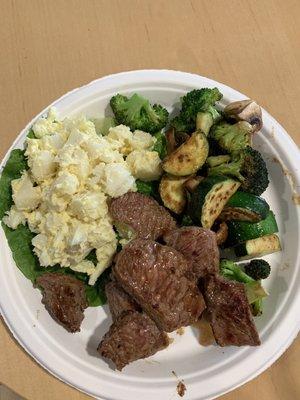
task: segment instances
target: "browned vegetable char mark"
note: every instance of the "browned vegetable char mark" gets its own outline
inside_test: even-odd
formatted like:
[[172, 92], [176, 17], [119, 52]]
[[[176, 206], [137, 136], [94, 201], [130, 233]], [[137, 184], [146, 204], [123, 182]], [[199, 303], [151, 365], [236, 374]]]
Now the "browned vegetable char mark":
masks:
[[132, 298], [114, 281], [110, 281], [112, 282], [107, 283], [105, 287], [105, 291], [110, 311], [111, 311], [113, 322], [121, 315], [129, 311], [133, 311], [140, 310], [140, 308]]
[[155, 240], [162, 236], [166, 232], [176, 227], [176, 222], [165, 208], [161, 206], [151, 197], [138, 193], [129, 192], [118, 198], [112, 200], [109, 209], [111, 215], [116, 226], [126, 226], [131, 228], [134, 232], [136, 238], [151, 239]]
[[100, 355], [113, 361], [117, 369], [121, 370], [129, 363], [139, 359], [148, 357], [154, 354], [158, 351], [168, 346], [169, 342], [166, 334], [159, 330], [155, 323], [145, 314], [134, 311], [129, 312], [121, 315], [116, 320], [111, 326], [109, 330], [105, 335], [98, 347], [98, 351]]
[[86, 298], [85, 289], [83, 282], [71, 276], [58, 273], [46, 273], [36, 279], [36, 284], [42, 288], [43, 297], [42, 302], [52, 318], [62, 325], [65, 329], [71, 332], [79, 331], [81, 323], [84, 317], [84, 310], [88, 306]]
[[219, 250], [217, 244], [216, 234], [212, 231], [208, 229], [197, 227], [182, 227], [169, 232], [163, 236], [167, 245], [173, 247], [184, 255], [192, 264], [192, 269], [196, 279], [204, 276], [207, 274], [214, 274], [218, 272], [219, 268]]
[[119, 254], [116, 265], [113, 268], [113, 272], [118, 282], [135, 300], [150, 317], [157, 323], [158, 327], [167, 332], [170, 332], [182, 326], [186, 326], [193, 323], [198, 319], [205, 307], [204, 300], [195, 283], [184, 276], [189, 273], [191, 269], [190, 263], [185, 259], [181, 253], [170, 247], [161, 245], [155, 242], [148, 240], [137, 239], [129, 243]]
[[210, 319], [211, 324], [216, 341], [221, 346], [241, 346], [248, 345], [253, 346], [260, 345], [260, 340], [253, 319], [248, 301], [246, 296], [244, 284], [237, 282], [228, 280], [225, 278], [215, 275], [211, 275], [205, 279], [204, 288], [203, 292], [205, 299]]

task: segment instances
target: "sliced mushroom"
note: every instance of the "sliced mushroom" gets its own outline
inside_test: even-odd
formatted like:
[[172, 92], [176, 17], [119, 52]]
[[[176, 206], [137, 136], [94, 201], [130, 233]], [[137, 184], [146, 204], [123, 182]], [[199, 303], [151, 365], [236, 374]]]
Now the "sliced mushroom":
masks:
[[175, 129], [172, 127], [170, 127], [166, 133], [165, 136], [166, 136], [167, 154], [170, 154], [176, 149], [177, 145], [175, 135]]
[[254, 101], [250, 99], [246, 99], [248, 100], [238, 101], [231, 103], [225, 107], [224, 112], [226, 116], [238, 121], [246, 121], [253, 126], [253, 132], [257, 132], [261, 129], [263, 124], [262, 121], [262, 116], [261, 107]]
[[226, 223], [225, 222], [221, 222], [217, 231], [216, 230], [217, 244], [219, 246], [224, 243], [227, 239], [228, 235], [228, 227]]
[[195, 176], [193, 175], [187, 179], [184, 183], [184, 187], [190, 192], [192, 192], [196, 189], [199, 184], [204, 178], [205, 177], [199, 176]]
[[177, 147], [183, 144], [184, 143], [189, 139], [190, 135], [185, 132], [176, 132], [175, 137], [176, 141], [176, 145]]

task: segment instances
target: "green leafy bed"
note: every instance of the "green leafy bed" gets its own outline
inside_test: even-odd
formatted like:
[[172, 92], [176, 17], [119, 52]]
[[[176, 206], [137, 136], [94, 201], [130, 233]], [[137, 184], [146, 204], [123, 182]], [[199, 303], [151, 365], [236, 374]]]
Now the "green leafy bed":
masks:
[[[15, 262], [17, 266], [25, 276], [34, 284], [37, 277], [47, 272], [57, 272], [65, 274], [70, 274], [83, 281], [85, 285], [87, 298], [88, 302], [90, 306], [98, 306], [106, 302], [104, 287], [108, 279], [109, 269], [103, 273], [94, 286], [88, 286], [88, 276], [83, 273], [74, 272], [68, 268], [61, 268], [59, 265], [45, 268], [40, 266], [37, 256], [34, 254], [31, 242], [34, 235], [29, 229], [27, 225], [20, 224], [15, 230], [9, 228], [2, 221], [2, 227], [4, 231]], [[24, 150], [16, 149], [11, 151], [11, 154], [2, 172], [0, 180], [0, 221], [10, 208], [13, 202], [12, 198], [11, 181], [20, 177], [22, 172], [28, 168], [27, 162], [24, 154]], [[92, 251], [87, 258], [96, 264], [96, 258], [95, 251]]]

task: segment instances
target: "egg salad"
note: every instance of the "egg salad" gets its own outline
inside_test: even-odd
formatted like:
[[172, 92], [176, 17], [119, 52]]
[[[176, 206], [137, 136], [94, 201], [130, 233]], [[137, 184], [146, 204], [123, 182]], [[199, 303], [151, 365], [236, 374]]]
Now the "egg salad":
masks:
[[[34, 138], [26, 138], [26, 155], [29, 169], [23, 172], [20, 178], [12, 181], [12, 196], [14, 204], [4, 218], [5, 224], [14, 230], [20, 224], [28, 224], [30, 230], [36, 234], [32, 241], [34, 252], [38, 256], [40, 265], [45, 267], [57, 265], [70, 268], [75, 271], [87, 273], [89, 277], [89, 284], [93, 285], [102, 272], [110, 265], [117, 248], [117, 239], [108, 210], [107, 200], [123, 195], [129, 191], [136, 191], [136, 179], [151, 181], [159, 178], [162, 174], [161, 161], [157, 152], [152, 150], [156, 139], [148, 133], [138, 130], [131, 132], [128, 126], [122, 125], [110, 128], [107, 135], [103, 136], [96, 131], [95, 123], [85, 117], [59, 119], [54, 109], [50, 109], [47, 116], [39, 119], [33, 126]], [[92, 249], [96, 249], [97, 265], [85, 259]]]

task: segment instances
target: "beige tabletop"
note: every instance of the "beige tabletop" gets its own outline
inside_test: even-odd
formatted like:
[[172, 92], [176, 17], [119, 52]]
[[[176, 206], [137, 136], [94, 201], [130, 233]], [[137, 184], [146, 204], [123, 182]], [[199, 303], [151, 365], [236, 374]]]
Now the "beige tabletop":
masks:
[[[150, 68], [166, 68], [197, 73], [224, 83], [254, 98], [283, 125], [296, 142], [300, 144], [300, 44], [300, 0], [294, 0], [209, 0], [205, 1], [195, 0], [119, 0], [81, 0], [0, 0], [0, 101], [1, 141], [0, 156], [4, 155], [12, 141], [28, 121], [43, 108], [66, 92], [99, 77], [119, 71]], [[4, 324], [0, 324], [0, 381], [28, 400], [83, 399], [87, 397], [51, 376], [34, 362], [13, 339]], [[299, 338], [278, 361], [258, 378], [222, 398], [228, 400], [270, 400], [295, 400], [300, 398], [300, 343]]]

